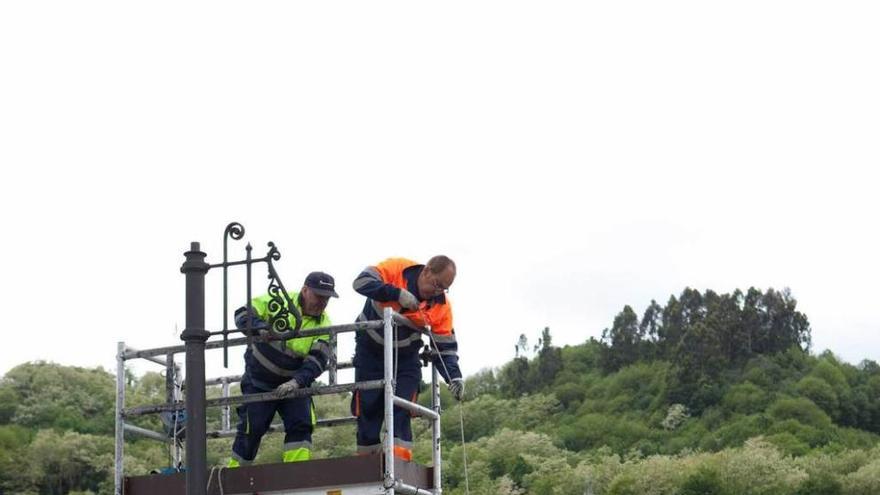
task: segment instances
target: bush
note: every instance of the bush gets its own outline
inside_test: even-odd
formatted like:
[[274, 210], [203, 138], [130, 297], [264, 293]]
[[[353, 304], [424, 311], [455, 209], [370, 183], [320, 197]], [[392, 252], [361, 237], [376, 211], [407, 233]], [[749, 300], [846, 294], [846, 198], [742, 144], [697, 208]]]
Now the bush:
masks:
[[727, 491], [739, 495], [784, 495], [793, 494], [795, 489], [807, 478], [807, 474], [795, 464], [791, 458], [783, 456], [776, 447], [762, 439], [753, 439], [748, 441], [742, 449], [723, 452], [720, 456], [722, 463], [719, 471]]
[[790, 419], [774, 423], [766, 430], [770, 434], [790, 434], [800, 441], [812, 447], [815, 447], [827, 444], [833, 438], [833, 430], [816, 428], [812, 426], [804, 424], [794, 419]]
[[796, 387], [797, 392], [801, 395], [812, 401], [831, 417], [839, 417], [839, 403], [838, 396], [834, 389], [825, 381], [814, 376], [807, 376], [800, 381]]
[[800, 456], [807, 454], [810, 450], [810, 445], [806, 442], [803, 441], [793, 434], [788, 432], [784, 432], [766, 437], [766, 440], [774, 445], [785, 455]]
[[760, 415], [752, 415], [750, 416], [742, 416], [728, 422], [702, 439], [700, 443], [700, 448], [709, 451], [715, 451], [729, 447], [736, 447], [740, 446], [749, 439], [760, 435], [764, 433], [768, 425], [767, 417]]
[[732, 386], [724, 396], [722, 400], [722, 404], [726, 410], [736, 413], [743, 414], [752, 414], [764, 411], [768, 404], [768, 395], [763, 389], [752, 383], [747, 382]]
[[773, 403], [767, 411], [774, 418], [778, 420], [794, 419], [804, 424], [824, 429], [830, 428], [832, 423], [830, 417], [811, 400], [803, 398], [782, 398]]
[[797, 490], [796, 495], [842, 495], [842, 484], [831, 474], [827, 474], [812, 476], [805, 481]]
[[723, 487], [721, 479], [717, 471], [710, 468], [702, 467], [688, 477], [682, 485], [680, 495], [721, 495], [723, 492]]
[[874, 460], [874, 461], [862, 467], [858, 470], [846, 476], [843, 481], [843, 491], [848, 495], [875, 495], [880, 493], [880, 460]]
[[584, 399], [586, 392], [585, 388], [581, 385], [572, 382], [557, 386], [554, 390], [554, 394], [564, 407], [567, 409], [577, 408]]

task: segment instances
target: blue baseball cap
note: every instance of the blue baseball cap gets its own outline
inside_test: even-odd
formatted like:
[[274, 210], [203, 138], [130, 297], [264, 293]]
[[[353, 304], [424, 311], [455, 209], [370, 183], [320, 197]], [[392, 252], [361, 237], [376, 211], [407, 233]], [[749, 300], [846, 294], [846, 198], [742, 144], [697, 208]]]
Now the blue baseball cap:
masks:
[[304, 284], [305, 286], [310, 288], [313, 292], [321, 296], [338, 298], [339, 297], [335, 290], [335, 282], [333, 277], [326, 273], [318, 271], [312, 272], [306, 277]]

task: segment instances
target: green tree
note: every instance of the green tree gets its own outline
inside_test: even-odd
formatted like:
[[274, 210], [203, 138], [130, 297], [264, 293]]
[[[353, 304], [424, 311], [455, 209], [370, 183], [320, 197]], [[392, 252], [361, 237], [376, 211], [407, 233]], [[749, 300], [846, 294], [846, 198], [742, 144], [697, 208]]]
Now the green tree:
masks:
[[502, 396], [510, 398], [518, 397], [529, 392], [533, 389], [528, 382], [529, 376], [529, 363], [527, 358], [523, 357], [516, 357], [501, 368], [499, 375], [499, 386]]
[[106, 436], [99, 436], [72, 432], [58, 433], [52, 430], [41, 430], [29, 447], [26, 455], [27, 475], [31, 482], [41, 493], [51, 495], [62, 495], [74, 490], [101, 492], [107, 492], [112, 479], [113, 453], [113, 439]]
[[[35, 428], [53, 428], [66, 429], [86, 433], [112, 433], [114, 428], [113, 413], [115, 409], [114, 377], [102, 369], [88, 369], [76, 367], [67, 367], [52, 363], [36, 362], [19, 365], [7, 372], [0, 385], [0, 390], [7, 389], [1, 395], [17, 397], [11, 421], [20, 425]], [[10, 408], [6, 407], [6, 416], [10, 415]]]
[[551, 384], [562, 369], [563, 365], [561, 350], [557, 347], [552, 347], [552, 338], [549, 327], [545, 327], [543, 331], [541, 340], [542, 346], [537, 355], [535, 365], [530, 368], [532, 372], [530, 381], [535, 389], [543, 389]]
[[831, 417], [835, 418], [839, 417], [839, 403], [837, 394], [833, 388], [825, 381], [815, 376], [806, 376], [797, 384], [796, 389], [798, 393], [810, 400], [817, 405]]
[[602, 360], [602, 367], [605, 372], [612, 372], [620, 369], [639, 360], [641, 356], [640, 353], [642, 337], [642, 331], [639, 325], [638, 318], [633, 309], [628, 305], [615, 317], [612, 327], [603, 331], [603, 340], [607, 345], [603, 347]]

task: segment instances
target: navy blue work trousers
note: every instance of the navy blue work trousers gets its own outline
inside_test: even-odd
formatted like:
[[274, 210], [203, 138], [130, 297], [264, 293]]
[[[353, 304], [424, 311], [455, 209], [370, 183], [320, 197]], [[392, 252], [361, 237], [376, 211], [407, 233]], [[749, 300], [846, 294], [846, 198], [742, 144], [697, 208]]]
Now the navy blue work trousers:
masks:
[[[357, 444], [359, 455], [380, 452], [382, 448], [380, 435], [384, 417], [383, 389], [357, 390], [352, 399], [351, 407], [353, 415], [357, 416]], [[411, 458], [412, 440], [411, 415], [409, 411], [395, 406], [393, 412], [395, 453], [404, 459]], [[407, 367], [397, 370], [395, 392], [396, 396], [415, 402], [417, 398], [421, 379], [421, 367]], [[358, 366], [355, 358], [355, 381], [381, 380], [384, 376], [381, 361], [372, 366]]]
[[[239, 421], [232, 449], [234, 457], [243, 464], [253, 461], [256, 456], [262, 438], [269, 428], [276, 412], [280, 414], [284, 425], [285, 433], [285, 451], [300, 448], [310, 448], [312, 433], [314, 427], [311, 397], [306, 397], [244, 404], [238, 406], [236, 410], [239, 417]], [[241, 381], [241, 390], [243, 395], [268, 392], [272, 390], [265, 390], [254, 385], [246, 372]]]

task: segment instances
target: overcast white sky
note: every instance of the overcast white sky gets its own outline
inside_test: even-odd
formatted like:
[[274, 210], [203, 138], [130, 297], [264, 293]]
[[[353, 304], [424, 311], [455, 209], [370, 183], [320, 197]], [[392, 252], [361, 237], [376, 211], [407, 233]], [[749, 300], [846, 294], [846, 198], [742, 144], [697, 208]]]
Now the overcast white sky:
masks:
[[[117, 340], [141, 348], [177, 345], [184, 322], [184, 278], [178, 271], [190, 241], [201, 241], [210, 263], [222, 260], [222, 230], [229, 221], [242, 221], [258, 256], [272, 239], [283, 251], [279, 269], [286, 285], [298, 288], [306, 272], [320, 268], [336, 276], [342, 297], [328, 308], [336, 323], [352, 321], [364, 302], [349, 285], [362, 267], [396, 255], [422, 260], [441, 252], [457, 260], [460, 272], [451, 293], [465, 374], [507, 362], [521, 332], [533, 340], [548, 325], [557, 344], [577, 344], [599, 335], [626, 303], [641, 312], [653, 297], [661, 303], [687, 286], [724, 292], [738, 288], [790, 288], [812, 323], [815, 352], [829, 349], [849, 362], [880, 358], [877, 166], [880, 160], [880, 6], [877, 2], [749, 1], [730, 2], [163, 2], [1, 2], [0, 7], [0, 164], [3, 170], [0, 304], [5, 342], [0, 347], [0, 374], [30, 359], [112, 369]], [[220, 328], [220, 272], [209, 274], [209, 327]], [[209, 375], [241, 372], [240, 348], [224, 372], [220, 352], [208, 353]], [[244, 242], [231, 243], [234, 258], [244, 256]], [[351, 352], [350, 335], [343, 338], [342, 359]], [[233, 292], [242, 304], [245, 290], [239, 283]]]

